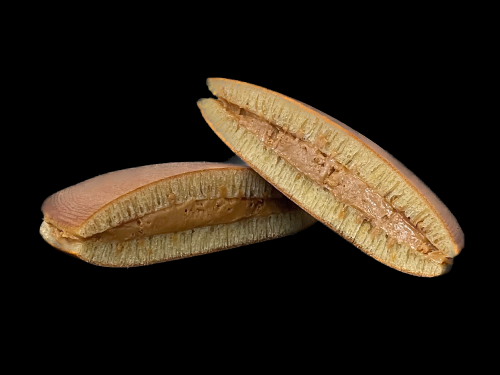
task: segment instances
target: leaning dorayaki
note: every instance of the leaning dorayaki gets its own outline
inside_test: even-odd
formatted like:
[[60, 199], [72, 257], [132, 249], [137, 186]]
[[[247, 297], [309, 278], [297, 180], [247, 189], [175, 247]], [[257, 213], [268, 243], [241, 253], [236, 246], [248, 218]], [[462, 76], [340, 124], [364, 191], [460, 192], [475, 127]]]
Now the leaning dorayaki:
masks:
[[430, 189], [401, 163], [373, 142], [341, 122], [303, 103], [278, 93], [247, 83], [219, 78], [207, 79], [208, 88], [218, 99], [201, 99], [198, 104], [204, 118], [218, 136], [256, 171], [279, 190], [305, 210], [366, 253], [388, 266], [413, 275], [432, 277], [446, 273], [450, 268], [454, 258], [464, 246], [464, 235], [454, 216]]
[[247, 166], [225, 163], [193, 162], [160, 164], [122, 170], [98, 176], [55, 193], [44, 201], [42, 208], [44, 219], [39, 232], [47, 242], [56, 248], [93, 264], [111, 267], [127, 267], [151, 264], [227, 249], [293, 234], [313, 224], [316, 220], [293, 203]]

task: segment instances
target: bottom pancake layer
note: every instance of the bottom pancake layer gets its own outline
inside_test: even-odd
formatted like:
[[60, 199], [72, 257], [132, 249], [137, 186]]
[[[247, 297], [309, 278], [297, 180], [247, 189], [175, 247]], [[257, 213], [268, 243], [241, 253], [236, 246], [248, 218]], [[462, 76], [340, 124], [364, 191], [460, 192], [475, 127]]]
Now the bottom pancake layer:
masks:
[[163, 234], [127, 241], [118, 242], [82, 241], [68, 241], [61, 243], [52, 235], [48, 224], [43, 222], [40, 229], [41, 236], [55, 248], [93, 264], [109, 267], [132, 267], [157, 263], [204, 254], [277, 238], [292, 234], [304, 229], [317, 221], [301, 209], [279, 214], [273, 214], [266, 217], [254, 217], [227, 224], [223, 224], [201, 227], [174, 233]]

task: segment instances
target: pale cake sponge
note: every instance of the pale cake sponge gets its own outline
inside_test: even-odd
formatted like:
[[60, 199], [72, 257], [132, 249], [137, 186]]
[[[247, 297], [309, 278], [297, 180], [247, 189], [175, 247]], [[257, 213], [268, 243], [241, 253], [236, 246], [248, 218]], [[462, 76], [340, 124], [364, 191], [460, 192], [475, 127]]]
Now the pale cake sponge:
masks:
[[201, 99], [198, 104], [204, 118], [219, 137], [257, 172], [306, 211], [374, 258], [391, 267], [410, 274], [431, 277], [446, 273], [451, 267], [453, 257], [464, 247], [464, 235], [454, 216], [432, 191], [410, 171], [388, 153], [368, 139], [339, 121], [303, 103], [278, 93], [247, 83], [220, 78], [209, 78], [207, 82], [209, 90], [220, 99]]
[[167, 261], [227, 249], [293, 234], [313, 224], [316, 220], [293, 203], [247, 166], [226, 163], [193, 162], [160, 164], [122, 170], [98, 176], [55, 193], [44, 201], [42, 208], [44, 219], [40, 229], [41, 236], [55, 248], [97, 265], [112, 267], [130, 267]]

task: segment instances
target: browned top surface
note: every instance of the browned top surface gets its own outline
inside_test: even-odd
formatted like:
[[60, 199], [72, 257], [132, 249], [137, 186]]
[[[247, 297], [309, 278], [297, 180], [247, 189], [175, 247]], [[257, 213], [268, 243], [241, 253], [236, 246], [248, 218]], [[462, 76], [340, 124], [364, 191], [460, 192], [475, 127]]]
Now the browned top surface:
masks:
[[[264, 91], [271, 94], [281, 97], [303, 109], [314, 114], [314, 115], [322, 118], [355, 139], [357, 139], [383, 159], [390, 165], [412, 185], [429, 204], [442, 220], [448, 230], [456, 245], [455, 252], [457, 253], [464, 247], [464, 235], [455, 217], [450, 211], [428, 186], [423, 183], [420, 179], [397, 159], [374, 142], [340, 121], [304, 103], [274, 91], [255, 85], [244, 82], [222, 78], [209, 78], [206, 83], [212, 91], [211, 83], [211, 82], [222, 81], [228, 84], [237, 84]], [[211, 91], [216, 95], [223, 97], [222, 93]]]
[[182, 163], [170, 163], [144, 166], [116, 171], [97, 176], [62, 190], [48, 197], [42, 204], [42, 211], [46, 220], [65, 226], [78, 226], [82, 224], [98, 210], [120, 197], [126, 194], [157, 181], [187, 173], [215, 169], [243, 169], [249, 167], [235, 164], [206, 162], [184, 162]]
[[414, 186], [436, 211], [446, 224], [457, 245], [458, 252], [463, 248], [463, 233], [456, 219], [449, 209], [429, 187], [417, 176], [402, 163], [387, 151], [365, 136], [338, 120], [304, 103], [297, 101], [306, 107], [317, 112], [331, 121], [345, 129], [348, 133], [362, 142], [390, 164], [408, 181]]

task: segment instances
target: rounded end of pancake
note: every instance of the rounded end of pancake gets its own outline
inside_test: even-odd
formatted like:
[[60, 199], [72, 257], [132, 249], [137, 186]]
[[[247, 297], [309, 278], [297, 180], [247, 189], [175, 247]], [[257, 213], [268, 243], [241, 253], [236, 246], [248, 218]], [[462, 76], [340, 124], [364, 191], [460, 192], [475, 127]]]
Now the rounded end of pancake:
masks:
[[78, 250], [76, 247], [72, 247], [64, 244], [58, 241], [56, 237], [52, 235], [49, 225], [46, 221], [43, 221], [40, 227], [39, 233], [46, 242], [54, 248], [62, 252], [77, 258], [82, 259], [78, 255]]

